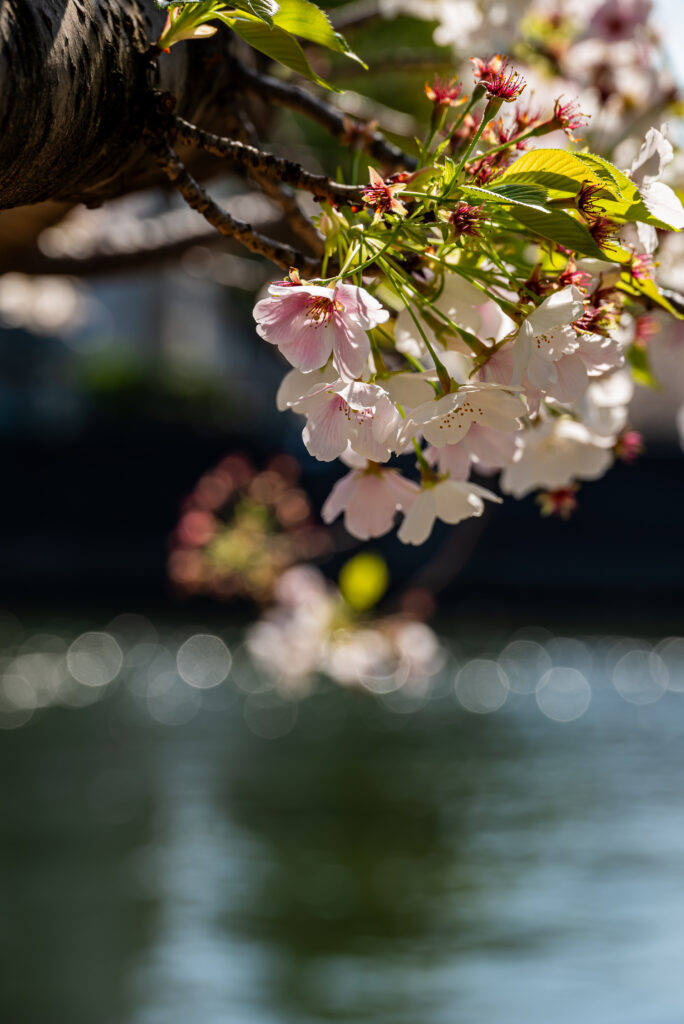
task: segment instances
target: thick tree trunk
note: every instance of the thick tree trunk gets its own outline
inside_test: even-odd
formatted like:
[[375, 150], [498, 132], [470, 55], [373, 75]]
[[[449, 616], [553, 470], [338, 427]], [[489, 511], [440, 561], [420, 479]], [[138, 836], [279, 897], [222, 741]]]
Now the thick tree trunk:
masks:
[[235, 124], [232, 114], [240, 104], [231, 95], [231, 63], [224, 58], [233, 41], [227, 30], [198, 45], [179, 45], [152, 65], [145, 52], [159, 34], [165, 17], [150, 0], [0, 0], [0, 209], [46, 201], [98, 203], [104, 199], [162, 179], [141, 138], [151, 88], [167, 91], [177, 97], [177, 113], [225, 135]]

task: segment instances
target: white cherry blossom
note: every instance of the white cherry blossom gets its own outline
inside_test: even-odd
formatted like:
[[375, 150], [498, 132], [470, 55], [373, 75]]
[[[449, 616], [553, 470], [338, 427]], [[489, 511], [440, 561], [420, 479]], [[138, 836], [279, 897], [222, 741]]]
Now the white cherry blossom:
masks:
[[276, 406], [279, 411], [290, 409], [303, 415], [303, 410], [296, 408], [297, 403], [318, 384], [332, 385], [339, 379], [338, 375], [332, 365], [326, 365], [320, 369], [307, 373], [294, 369], [288, 372], [281, 382], [276, 397]]
[[478, 382], [464, 385], [443, 397], [424, 403], [413, 410], [407, 418], [401, 430], [399, 444], [406, 438], [421, 433], [429, 443], [437, 447], [457, 443], [465, 436], [472, 424], [478, 424], [502, 431], [515, 432], [520, 428], [519, 419], [527, 412], [520, 398], [500, 385]]
[[425, 452], [427, 460], [438, 467], [441, 474], [449, 474], [452, 479], [465, 480], [469, 475], [471, 464], [476, 465], [478, 471], [486, 473], [493, 472], [511, 463], [517, 450], [516, 438], [517, 434], [493, 429], [479, 424], [472, 424], [462, 441], [456, 444], [449, 444], [439, 448], [431, 446]]
[[[645, 204], [651, 214], [659, 220], [677, 230], [684, 229], [684, 209], [676, 194], [670, 187], [660, 180], [664, 169], [673, 160], [673, 147], [662, 132], [655, 128], [650, 128], [646, 134], [645, 140], [630, 169], [630, 176], [637, 186]], [[645, 251], [653, 251], [655, 246]], [[651, 228], [651, 245], [653, 232]]]
[[557, 379], [557, 370], [554, 364], [563, 356], [576, 351], [579, 346], [577, 334], [569, 325], [581, 316], [584, 310], [583, 294], [572, 284], [547, 297], [522, 323], [513, 344], [513, 383], [521, 384], [524, 374], [535, 388], [546, 391]]
[[425, 542], [430, 534], [437, 518], [449, 524], [456, 524], [467, 518], [482, 516], [484, 509], [484, 499], [500, 503], [501, 499], [483, 487], [467, 481], [453, 480], [448, 478], [424, 487], [414, 501], [405, 516], [398, 533], [398, 539], [405, 544], [419, 545]]
[[583, 422], [593, 434], [609, 438], [613, 444], [615, 436], [623, 430], [628, 421], [629, 404], [634, 394], [634, 382], [628, 371], [624, 370], [603, 377], [591, 383], [577, 408]]
[[518, 438], [518, 450], [515, 461], [502, 472], [499, 485], [504, 492], [520, 498], [538, 488], [553, 490], [566, 486], [574, 480], [598, 480], [613, 462], [612, 446], [615, 439], [595, 435], [583, 424], [563, 415], [522, 431]]
[[616, 369], [624, 365], [624, 357], [619, 342], [614, 338], [589, 333], [577, 335], [578, 346], [575, 352], [562, 356], [555, 364], [557, 380], [548, 387], [547, 395], [562, 403], [578, 401], [586, 391], [592, 378]]

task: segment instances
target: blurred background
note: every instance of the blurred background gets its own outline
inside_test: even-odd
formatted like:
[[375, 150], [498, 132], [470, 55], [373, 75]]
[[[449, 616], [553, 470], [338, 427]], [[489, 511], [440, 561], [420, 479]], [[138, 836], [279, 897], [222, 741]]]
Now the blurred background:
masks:
[[[405, 548], [390, 536], [374, 544], [370, 563], [350, 562], [362, 547], [339, 526], [322, 529], [319, 509], [342, 468], [309, 459], [301, 443], [301, 421], [274, 408], [284, 364], [253, 332], [253, 297], [274, 276], [270, 268], [221, 241], [207, 243], [192, 214], [165, 193], [144, 193], [92, 210], [76, 208], [39, 235], [45, 256], [86, 261], [94, 246], [112, 256], [196, 233], [203, 238], [164, 263], [139, 258], [108, 273], [105, 260], [79, 277], [0, 274], [0, 685], [0, 1015], [13, 1024], [172, 1024], [183, 1020], [261, 1024], [446, 1022], [680, 1024], [682, 1017], [684, 738], [683, 456], [677, 423], [684, 400], [684, 334], [656, 315], [647, 353], [660, 388], [637, 388], [629, 425], [644, 435], [646, 453], [579, 491], [579, 508], [569, 521], [541, 517], [533, 498], [507, 502], [456, 528], [439, 527], [423, 549]], [[524, 67], [539, 103], [579, 93], [598, 151], [627, 167], [648, 127], [669, 120], [673, 141], [681, 140], [684, 14], [671, 0], [516, 4], [387, 0], [329, 5], [372, 72], [330, 61], [320, 68], [345, 91], [337, 100], [349, 114], [377, 120], [402, 144], [425, 115], [424, 81], [463, 67], [464, 58], [504, 50]], [[283, 114], [268, 124], [267, 144], [330, 171], [352, 172], [355, 156], [296, 115]], [[256, 225], [274, 217], [269, 200], [226, 177], [217, 192]], [[684, 290], [677, 239], [661, 255], [663, 283]], [[335, 639], [322, 660], [318, 638], [335, 627]], [[314, 567], [308, 577], [281, 575], [304, 561]], [[672, 184], [684, 182], [684, 165], [676, 156]]]

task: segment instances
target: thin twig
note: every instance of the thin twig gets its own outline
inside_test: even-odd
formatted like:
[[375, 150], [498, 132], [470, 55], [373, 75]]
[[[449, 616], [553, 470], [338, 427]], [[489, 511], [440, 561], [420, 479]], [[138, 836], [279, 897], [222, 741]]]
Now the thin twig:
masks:
[[[350, 117], [300, 86], [254, 71], [235, 61], [236, 73], [246, 88], [263, 99], [267, 99], [305, 115], [323, 126], [333, 135], [339, 138], [350, 136]], [[387, 140], [381, 133], [372, 130], [358, 121], [355, 138], [364, 150], [384, 165], [412, 170], [416, 167], [416, 159]]]
[[286, 221], [294, 233], [303, 242], [318, 256], [322, 258], [325, 247], [324, 239], [313, 223], [303, 212], [300, 208], [295, 195], [275, 181], [251, 170], [250, 175], [259, 189], [280, 206]]
[[191, 208], [198, 212], [223, 235], [235, 239], [251, 252], [263, 256], [284, 270], [294, 267], [309, 273], [320, 271], [319, 261], [306, 256], [289, 245], [267, 237], [253, 229], [251, 225], [235, 218], [212, 200], [205, 190], [185, 168], [170, 145], [163, 139], [148, 137], [149, 146], [160, 166]]
[[288, 184], [308, 192], [320, 199], [324, 199], [336, 205], [362, 204], [362, 189], [358, 186], [341, 184], [321, 175], [309, 172], [296, 162], [271, 154], [241, 142], [205, 131], [179, 117], [172, 117], [170, 127], [175, 136], [187, 144], [195, 146], [216, 156], [241, 164], [263, 176], [282, 184]]
[[[322, 259], [325, 249], [324, 239], [312, 221], [300, 207], [296, 197], [289, 188], [278, 183], [251, 169], [247, 169], [250, 179], [270, 198], [279, 205], [289, 226], [294, 234], [309, 247], [314, 254]], [[245, 111], [238, 111], [237, 116], [241, 141], [258, 148], [260, 142], [256, 129]]]

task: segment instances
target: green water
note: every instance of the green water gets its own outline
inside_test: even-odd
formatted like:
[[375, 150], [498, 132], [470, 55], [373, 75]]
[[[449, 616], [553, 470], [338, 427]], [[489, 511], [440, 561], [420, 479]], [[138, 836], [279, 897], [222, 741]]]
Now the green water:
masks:
[[684, 1017], [684, 694], [670, 691], [648, 704], [629, 703], [615, 691], [607, 665], [597, 656], [587, 670], [592, 702], [578, 719], [562, 724], [541, 713], [534, 696], [513, 694], [494, 714], [470, 714], [455, 700], [449, 668], [432, 701], [412, 714], [396, 714], [371, 696], [325, 687], [276, 720], [276, 739], [255, 734], [248, 696], [229, 681], [202, 695], [190, 721], [171, 727], [142, 712], [139, 688], [119, 679], [97, 704], [79, 708], [51, 707], [35, 713], [27, 725], [0, 733], [0, 964], [0, 1019], [11, 1024], [371, 1024], [575, 1024], [680, 1024]]

